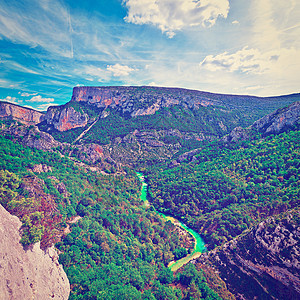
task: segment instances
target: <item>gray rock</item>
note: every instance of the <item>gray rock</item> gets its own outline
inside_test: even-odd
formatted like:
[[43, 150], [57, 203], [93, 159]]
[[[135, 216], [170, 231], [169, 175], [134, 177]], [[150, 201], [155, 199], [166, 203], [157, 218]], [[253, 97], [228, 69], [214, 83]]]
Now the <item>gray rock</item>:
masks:
[[22, 299], [26, 300], [33, 299], [68, 299], [70, 291], [70, 287], [68, 279], [62, 267], [58, 261], [58, 255], [53, 246], [45, 251], [40, 250], [39, 243], [34, 244], [32, 248], [25, 250], [19, 242], [20, 238], [19, 230], [21, 225], [20, 220], [16, 217], [11, 215], [0, 205], [0, 294], [0, 300], [18, 300]]

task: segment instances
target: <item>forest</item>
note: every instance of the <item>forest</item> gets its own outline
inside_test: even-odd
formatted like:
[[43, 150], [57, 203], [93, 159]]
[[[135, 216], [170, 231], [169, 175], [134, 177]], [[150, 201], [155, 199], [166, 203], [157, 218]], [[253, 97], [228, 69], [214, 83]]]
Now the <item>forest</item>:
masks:
[[153, 166], [145, 171], [149, 180], [150, 194], [151, 200], [157, 209], [180, 219], [190, 227], [201, 233], [210, 250], [232, 239], [264, 218], [281, 212], [299, 206], [300, 160], [299, 145], [300, 131], [292, 131], [276, 135], [271, 135], [264, 139], [258, 134], [253, 140], [227, 144], [220, 142], [215, 142], [203, 148], [200, 154], [195, 155], [192, 162], [184, 161], [177, 167], [169, 168], [169, 162], [165, 162], [160, 165]]
[[[190, 252], [193, 246], [186, 242], [187, 236], [177, 234], [177, 227], [163, 219], [151, 209], [145, 209], [140, 200], [140, 182], [134, 173], [126, 167], [123, 175], [100, 175], [75, 165], [73, 161], [54, 152], [46, 152], [22, 146], [16, 143], [11, 136], [4, 137], [0, 136], [0, 151], [2, 159], [0, 163], [0, 183], [1, 203], [6, 209], [20, 218], [22, 222], [22, 236], [21, 243], [26, 247], [41, 240], [41, 247], [47, 247], [54, 243], [61, 253], [59, 260], [63, 265], [71, 285], [71, 299], [222, 299], [209, 288], [201, 271], [197, 271], [194, 266], [188, 266], [175, 276], [166, 265], [185, 251]], [[47, 166], [46, 171], [40, 172], [33, 172], [35, 165]], [[74, 216], [81, 216], [78, 222], [72, 223]]]

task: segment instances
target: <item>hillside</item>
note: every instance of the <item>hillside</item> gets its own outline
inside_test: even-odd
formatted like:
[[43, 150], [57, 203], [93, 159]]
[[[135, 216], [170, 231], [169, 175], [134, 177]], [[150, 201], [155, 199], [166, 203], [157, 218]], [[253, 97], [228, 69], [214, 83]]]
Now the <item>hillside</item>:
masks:
[[[46, 249], [55, 243], [60, 253], [59, 262], [63, 265], [71, 286], [70, 299], [116, 299], [162, 299], [181, 299], [188, 287], [180, 285], [180, 279], [174, 278], [172, 273], [166, 266], [182, 248], [189, 253], [193, 247], [192, 239], [177, 227], [161, 218], [158, 214], [145, 208], [140, 198], [140, 182], [133, 172], [126, 167], [121, 174], [102, 175], [100, 169], [91, 171], [89, 166], [82, 164], [78, 165], [68, 158], [53, 152], [44, 151], [19, 145], [15, 138], [10, 135], [5, 137], [0, 136], [1, 163], [0, 164], [1, 193], [0, 202], [9, 211], [20, 218], [22, 225], [21, 243], [25, 248], [40, 241], [42, 249]], [[200, 286], [195, 289], [205, 295], [215, 295], [213, 299], [219, 299], [217, 295], [208, 287], [202, 274], [197, 272]], [[178, 284], [178, 288], [173, 289], [171, 284]]]

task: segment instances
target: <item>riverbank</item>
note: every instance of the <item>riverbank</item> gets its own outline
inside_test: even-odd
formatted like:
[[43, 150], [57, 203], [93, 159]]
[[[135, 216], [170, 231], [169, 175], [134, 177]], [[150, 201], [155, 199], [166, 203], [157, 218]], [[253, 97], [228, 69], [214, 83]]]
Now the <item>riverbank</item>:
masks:
[[[174, 272], [178, 270], [178, 269], [192, 260], [198, 258], [206, 249], [205, 244], [203, 240], [199, 234], [175, 218], [156, 211], [159, 215], [160, 215], [165, 219], [170, 221], [175, 225], [180, 227], [192, 235], [195, 241], [195, 244], [194, 249], [192, 253], [176, 261], [173, 261], [169, 263], [168, 267]], [[145, 178], [143, 174], [138, 172], [137, 171], [137, 175], [139, 179], [142, 183], [141, 196], [141, 200], [143, 201], [145, 208], [149, 208], [151, 205], [147, 198], [147, 183], [145, 182]]]

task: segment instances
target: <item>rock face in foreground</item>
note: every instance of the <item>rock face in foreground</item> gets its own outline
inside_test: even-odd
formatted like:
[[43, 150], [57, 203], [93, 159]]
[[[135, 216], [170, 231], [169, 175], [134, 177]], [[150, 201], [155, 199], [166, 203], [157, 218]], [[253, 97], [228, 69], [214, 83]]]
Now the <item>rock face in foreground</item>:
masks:
[[24, 250], [22, 246], [19, 242], [20, 238], [19, 230], [21, 223], [17, 217], [11, 215], [0, 205], [0, 294], [0, 300], [39, 299], [68, 299], [70, 291], [69, 281], [62, 267], [58, 262], [58, 255], [53, 247], [43, 251], [39, 248], [39, 243], [35, 244], [32, 249]]
[[24, 124], [29, 125], [34, 125], [39, 123], [43, 120], [44, 114], [40, 112], [27, 108], [12, 104], [13, 103], [0, 102], [0, 118], [10, 118], [14, 120], [16, 120]]
[[212, 251], [200, 258], [202, 264], [209, 265], [218, 271], [219, 275], [226, 283], [230, 291], [239, 299], [300, 299], [300, 211], [298, 209], [277, 217], [272, 217], [260, 223], [245, 234], [225, 244], [220, 248]]

